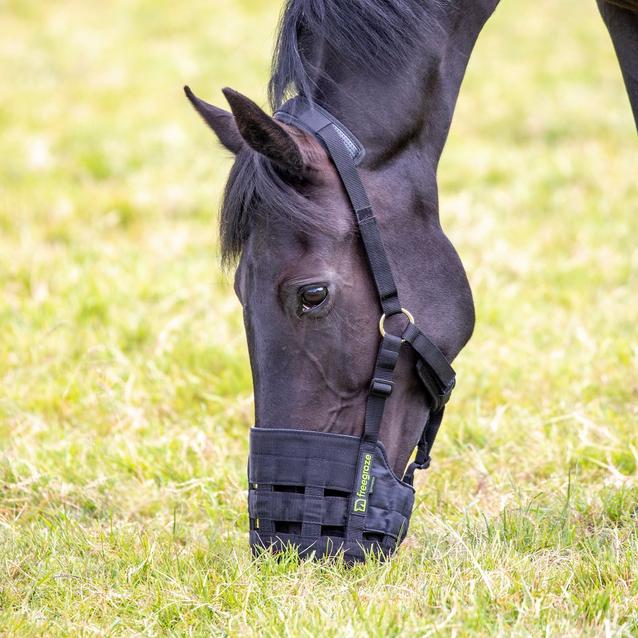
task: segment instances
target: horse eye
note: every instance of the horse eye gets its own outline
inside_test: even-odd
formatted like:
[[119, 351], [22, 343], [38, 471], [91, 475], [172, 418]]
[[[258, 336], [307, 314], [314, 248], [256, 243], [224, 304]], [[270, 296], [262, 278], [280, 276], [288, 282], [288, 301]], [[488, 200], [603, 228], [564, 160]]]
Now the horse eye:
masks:
[[300, 292], [301, 310], [305, 312], [313, 309], [322, 304], [328, 296], [328, 287], [321, 285], [310, 285], [301, 289]]

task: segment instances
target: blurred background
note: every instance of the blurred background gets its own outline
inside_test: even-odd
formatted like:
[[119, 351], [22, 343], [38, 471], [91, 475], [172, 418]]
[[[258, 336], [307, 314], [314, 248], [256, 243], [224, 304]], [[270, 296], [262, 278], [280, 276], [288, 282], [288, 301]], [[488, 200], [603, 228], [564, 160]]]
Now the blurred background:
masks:
[[[231, 161], [182, 96], [185, 83], [206, 99], [223, 106], [221, 88], [229, 85], [263, 104], [280, 0], [111, 0], [107, 2], [0, 0], [0, 414], [2, 543], [11, 550], [4, 595], [14, 626], [36, 631], [55, 609], [61, 630], [90, 617], [101, 628], [120, 603], [105, 601], [103, 591], [120, 587], [139, 602], [129, 627], [162, 621], [152, 604], [154, 586], [170, 599], [193, 587], [198, 572], [216, 571], [222, 583], [235, 561], [247, 568], [245, 489], [246, 434], [252, 418], [252, 391], [240, 309], [232, 291], [232, 275], [220, 272], [216, 228], [218, 202]], [[478, 321], [475, 336], [458, 360], [459, 386], [438, 445], [436, 467], [421, 483], [423, 506], [413, 525], [413, 553], [432, 527], [431, 510], [456, 529], [538, 496], [551, 516], [562, 510], [569, 471], [585, 534], [591, 516], [603, 526], [638, 504], [636, 485], [638, 232], [635, 129], [612, 47], [593, 0], [505, 0], [481, 36], [471, 62], [439, 173], [442, 223], [465, 263], [475, 295]], [[43, 578], [45, 574], [90, 569], [102, 593], [75, 582]], [[174, 573], [170, 557], [177, 537], [191, 576]], [[158, 568], [141, 581], [126, 573], [144, 561]], [[101, 559], [90, 551], [109, 530], [110, 546]], [[585, 584], [563, 616], [582, 614], [577, 599], [588, 595]], [[35, 598], [23, 598], [39, 582]], [[194, 603], [190, 623], [200, 618]]]

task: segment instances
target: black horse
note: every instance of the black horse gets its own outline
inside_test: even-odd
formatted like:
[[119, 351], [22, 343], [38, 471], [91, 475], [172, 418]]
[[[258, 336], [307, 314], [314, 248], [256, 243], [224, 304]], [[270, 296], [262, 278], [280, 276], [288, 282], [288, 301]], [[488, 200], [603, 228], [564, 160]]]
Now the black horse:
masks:
[[[238, 262], [234, 287], [243, 307], [254, 383], [256, 424], [261, 428], [291, 429], [361, 436], [379, 338], [375, 328], [380, 316], [379, 302], [343, 182], [327, 149], [310, 130], [274, 119], [246, 97], [230, 89], [224, 89], [232, 114], [202, 101], [186, 89], [189, 99], [226, 148], [237, 155], [225, 192], [221, 216], [221, 244], [224, 263]], [[448, 133], [462, 78], [477, 37], [499, 0], [288, 0], [282, 18], [269, 88], [272, 109], [277, 110], [289, 96], [299, 95], [326, 110], [355, 135], [367, 153], [358, 168], [373, 207], [403, 306], [411, 310], [417, 324], [448, 360], [453, 360], [471, 336], [475, 322], [471, 289], [458, 255], [441, 228], [438, 209], [437, 167]], [[415, 354], [409, 351], [399, 359], [380, 434], [390, 468], [401, 477], [433, 406], [415, 370]], [[613, 39], [636, 118], [638, 111], [638, 0], [620, 0], [612, 4], [599, 0], [600, 9]]]

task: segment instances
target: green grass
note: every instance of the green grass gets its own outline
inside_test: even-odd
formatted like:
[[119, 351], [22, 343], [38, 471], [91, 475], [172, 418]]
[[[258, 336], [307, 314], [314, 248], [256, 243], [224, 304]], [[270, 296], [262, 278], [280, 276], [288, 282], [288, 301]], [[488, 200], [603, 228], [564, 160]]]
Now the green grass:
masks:
[[247, 547], [245, 463], [252, 410], [251, 385], [240, 311], [228, 277], [220, 274], [214, 217], [229, 163], [180, 94], [183, 82], [220, 102], [220, 88], [229, 84], [263, 102], [278, 0], [159, 0], [61, 1], [0, 0], [0, 636], [525, 636], [638, 635], [638, 312], [636, 137], [611, 47], [592, 0], [504, 2], [481, 38], [470, 68], [440, 172], [443, 222], [464, 260], [474, 289], [478, 316], [476, 335], [457, 361], [460, 382], [430, 472], [418, 479], [418, 502], [408, 540], [395, 561], [346, 569], [339, 565], [251, 560]]

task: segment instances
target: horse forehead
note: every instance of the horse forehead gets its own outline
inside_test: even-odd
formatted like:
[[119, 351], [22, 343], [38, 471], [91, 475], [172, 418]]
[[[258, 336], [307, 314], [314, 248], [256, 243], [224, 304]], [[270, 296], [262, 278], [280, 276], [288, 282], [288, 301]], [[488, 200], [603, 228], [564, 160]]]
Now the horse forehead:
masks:
[[317, 190], [303, 192], [304, 196], [313, 202], [312, 213], [317, 219], [308, 223], [298, 220], [292, 220], [284, 218], [276, 219], [266, 216], [260, 217], [248, 236], [244, 252], [248, 254], [252, 260], [269, 261], [278, 261], [295, 256], [308, 256], [320, 254], [330, 254], [337, 250], [344, 250], [346, 244], [351, 244], [356, 232], [354, 218], [352, 212], [340, 198], [329, 193], [320, 194]]
[[248, 239], [239, 264], [238, 275], [248, 276], [253, 283], [271, 280], [280, 282], [291, 278], [318, 275], [326, 275], [343, 271], [351, 272], [357, 258], [357, 238], [350, 227], [344, 224], [342, 228], [334, 228], [329, 232], [305, 232], [299, 229], [271, 226], [267, 232], [254, 233]]

